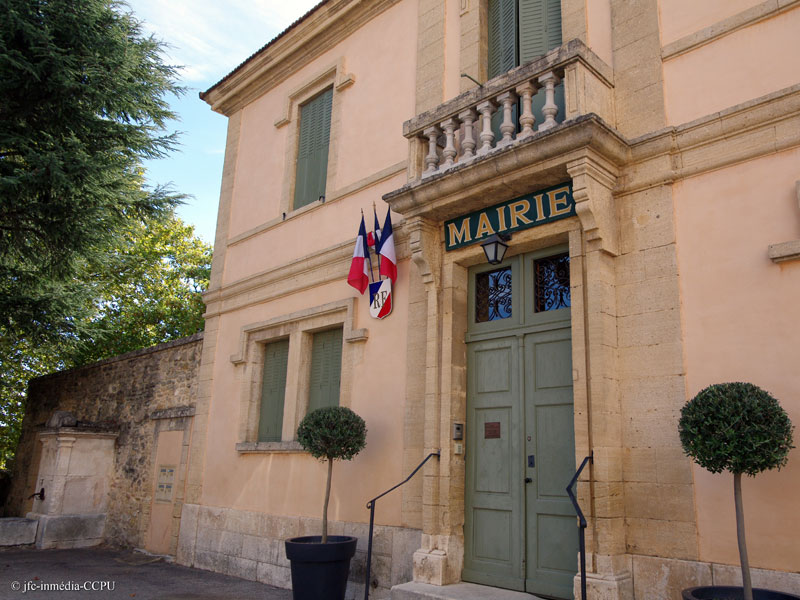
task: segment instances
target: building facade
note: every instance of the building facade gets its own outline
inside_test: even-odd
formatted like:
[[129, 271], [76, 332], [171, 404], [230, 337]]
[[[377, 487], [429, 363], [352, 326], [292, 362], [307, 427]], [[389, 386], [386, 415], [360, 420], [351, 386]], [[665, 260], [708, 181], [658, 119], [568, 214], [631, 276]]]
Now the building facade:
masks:
[[[368, 421], [368, 448], [351, 463], [336, 465], [332, 517], [340, 531], [364, 534], [365, 501], [400, 481], [429, 451], [442, 451], [418, 479], [382, 501], [377, 516], [384, 539], [375, 571], [381, 592], [405, 580], [441, 586], [463, 581], [557, 597], [571, 597], [577, 561], [576, 515], [563, 490], [584, 457], [593, 456], [576, 488], [587, 519], [589, 598], [673, 598], [681, 587], [731, 581], [737, 562], [730, 480], [695, 468], [681, 450], [676, 423], [683, 404], [708, 383], [749, 380], [776, 394], [795, 421], [800, 419], [797, 302], [800, 291], [798, 173], [800, 155], [799, 2], [610, 0], [330, 0], [322, 3], [203, 95], [212, 108], [230, 118], [193, 446], [178, 560], [215, 569], [227, 560], [271, 583], [289, 583], [279, 539], [317, 527], [324, 467], [299, 450], [293, 432], [309, 408], [332, 403], [351, 407]], [[794, 496], [800, 485], [796, 451], [785, 469], [747, 482], [746, 501], [751, 556], [759, 581], [783, 589], [800, 587]], [[399, 266], [390, 317], [370, 319], [368, 299], [345, 285], [358, 221], [375, 203], [391, 209]], [[269, 566], [254, 565], [244, 547], [266, 527], [276, 560]], [[480, 242], [502, 231], [512, 233], [504, 262], [488, 266]], [[463, 425], [463, 440], [453, 439], [454, 423]], [[202, 533], [213, 522], [220, 533]]]
[[[775, 394], [796, 424], [800, 419], [798, 298], [800, 291], [800, 1], [791, 0], [325, 0], [201, 96], [229, 120], [214, 257], [176, 552], [178, 562], [289, 587], [290, 577], [282, 541], [319, 530], [326, 468], [300, 449], [294, 434], [307, 411], [331, 403], [350, 407], [367, 420], [367, 448], [351, 462], [335, 465], [330, 516], [332, 531], [361, 538], [348, 595], [362, 595], [368, 500], [402, 480], [431, 452], [441, 452], [419, 475], [377, 505], [372, 597], [417, 597], [429, 586], [458, 598], [451, 584], [467, 582], [558, 598], [571, 598], [576, 584], [578, 528], [565, 488], [584, 458], [590, 457], [576, 488], [585, 516], [589, 599], [678, 599], [681, 587], [736, 582], [738, 561], [731, 479], [696, 468], [682, 452], [676, 426], [682, 405], [707, 384], [749, 380]], [[785, 469], [745, 481], [747, 532], [755, 585], [797, 592], [800, 582], [796, 497], [800, 490], [800, 455], [794, 450]], [[346, 284], [362, 210], [370, 224], [374, 202], [381, 222], [391, 209], [398, 268], [389, 317], [372, 319], [368, 298]], [[511, 234], [503, 261], [489, 266], [480, 243], [497, 234]]]

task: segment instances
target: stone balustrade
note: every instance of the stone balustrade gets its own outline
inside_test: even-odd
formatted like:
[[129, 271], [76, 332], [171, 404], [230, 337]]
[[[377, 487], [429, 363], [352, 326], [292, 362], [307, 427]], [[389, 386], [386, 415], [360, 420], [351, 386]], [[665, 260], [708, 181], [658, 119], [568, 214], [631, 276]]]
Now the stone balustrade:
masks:
[[[553, 128], [561, 121], [593, 112], [613, 126], [613, 95], [612, 70], [579, 40], [572, 40], [534, 61], [529, 62], [468, 91], [428, 112], [421, 114], [404, 124], [404, 135], [412, 142], [410, 179], [423, 179], [469, 163]], [[562, 81], [565, 85], [565, 114], [560, 114], [556, 98], [556, 88]], [[541, 111], [542, 121], [537, 123], [533, 108], [534, 98], [539, 94], [543, 95], [544, 101]], [[492, 126], [493, 114], [501, 114], [498, 136]], [[515, 106], [518, 116], [515, 123], [514, 117]]]

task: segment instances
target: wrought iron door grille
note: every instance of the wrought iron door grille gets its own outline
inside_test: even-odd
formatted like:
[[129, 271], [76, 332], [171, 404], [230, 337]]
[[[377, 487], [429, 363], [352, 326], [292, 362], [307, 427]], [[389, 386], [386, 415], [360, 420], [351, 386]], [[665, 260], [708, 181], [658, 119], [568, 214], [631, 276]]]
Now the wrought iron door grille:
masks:
[[535, 260], [533, 269], [534, 273], [534, 312], [541, 312], [571, 307], [569, 268], [569, 253], [563, 253]]
[[476, 322], [485, 322], [512, 317], [512, 267], [505, 267], [496, 270], [480, 273], [476, 277]]

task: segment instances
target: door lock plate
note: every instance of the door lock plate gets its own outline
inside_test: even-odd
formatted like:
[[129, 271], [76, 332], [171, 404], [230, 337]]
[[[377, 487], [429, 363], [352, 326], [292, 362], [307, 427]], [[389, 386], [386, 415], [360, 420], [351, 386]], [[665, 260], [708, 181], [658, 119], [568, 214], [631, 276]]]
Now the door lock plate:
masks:
[[528, 468], [535, 468], [535, 455], [528, 455], [527, 460], [527, 464]]

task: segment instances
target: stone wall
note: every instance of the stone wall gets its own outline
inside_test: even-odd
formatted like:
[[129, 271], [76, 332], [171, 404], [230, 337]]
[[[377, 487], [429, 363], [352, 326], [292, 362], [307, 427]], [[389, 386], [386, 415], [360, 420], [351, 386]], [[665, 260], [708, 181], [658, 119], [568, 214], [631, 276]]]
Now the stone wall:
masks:
[[[182, 467], [186, 462], [193, 415], [203, 334], [199, 334], [119, 356], [86, 366], [37, 378], [30, 382], [22, 433], [13, 470], [13, 483], [4, 511], [6, 516], [24, 516], [31, 508], [33, 500], [27, 499], [35, 489], [41, 448], [36, 436], [56, 409], [71, 412], [80, 423], [101, 424], [118, 432], [104, 537], [106, 542], [117, 546], [146, 547], [153, 488], [155, 446], [159, 431], [184, 431], [186, 440], [181, 459]], [[183, 472], [181, 468], [176, 486], [172, 552], [176, 546], [183, 492]]]
[[[252, 580], [283, 588], [291, 588], [290, 564], [286, 558], [284, 540], [293, 537], [321, 534], [321, 518], [273, 515], [257, 512], [189, 504], [184, 504], [176, 562], [181, 564]], [[421, 530], [402, 527], [375, 526], [373, 537], [370, 597], [376, 599], [389, 598], [391, 586], [412, 580], [412, 554], [421, 545]], [[369, 525], [362, 523], [329, 521], [329, 534], [353, 536], [358, 538], [356, 553], [351, 562], [346, 600], [363, 598]]]

